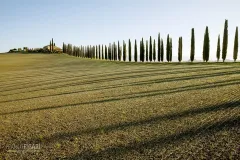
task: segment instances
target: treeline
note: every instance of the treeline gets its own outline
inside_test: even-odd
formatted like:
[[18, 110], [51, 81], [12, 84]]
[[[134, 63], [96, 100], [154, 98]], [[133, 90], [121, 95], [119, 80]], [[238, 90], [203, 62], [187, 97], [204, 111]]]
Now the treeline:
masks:
[[[124, 40], [121, 47], [119, 40], [118, 43], [113, 42], [108, 45], [102, 45], [74, 46], [71, 44], [67, 44], [63, 43], [63, 53], [73, 56], [86, 58], [108, 60], [117, 61], [121, 61], [138, 62], [138, 51], [140, 51], [139, 56], [140, 62], [163, 62], [165, 57], [168, 63], [172, 61], [172, 38], [167, 34], [167, 40], [165, 46], [161, 36], [159, 32], [157, 41], [150, 36], [149, 40], [144, 41], [143, 37], [140, 42], [139, 47], [136, 38], [134, 42], [134, 47], [132, 50], [132, 43], [130, 39], [128, 41], [128, 45]], [[221, 53], [220, 38], [220, 34], [218, 37], [217, 47], [216, 54], [217, 62], [222, 58], [223, 62], [226, 60], [228, 44], [228, 20], [225, 20], [223, 38], [222, 49]], [[208, 62], [210, 54], [210, 44], [209, 29], [207, 25], [206, 27], [204, 37], [202, 56], [204, 62]], [[191, 33], [191, 39], [190, 60], [192, 63], [195, 59], [195, 32], [193, 27]], [[233, 56], [234, 61], [236, 61], [238, 56], [238, 27], [236, 27]], [[178, 61], [181, 62], [182, 60], [183, 42], [183, 38], [179, 36], [178, 45]], [[222, 52], [222, 57], [220, 56]]]

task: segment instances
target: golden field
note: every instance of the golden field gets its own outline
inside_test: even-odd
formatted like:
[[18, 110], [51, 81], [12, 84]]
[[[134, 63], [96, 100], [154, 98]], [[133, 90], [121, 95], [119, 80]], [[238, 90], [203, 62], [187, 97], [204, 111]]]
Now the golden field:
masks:
[[[108, 159], [203, 159], [240, 159], [240, 153], [240, 63], [149, 63], [143, 63], [113, 62], [101, 60], [86, 59], [54, 54], [0, 54], [0, 159]], [[35, 149], [28, 146], [37, 144], [41, 147]]]

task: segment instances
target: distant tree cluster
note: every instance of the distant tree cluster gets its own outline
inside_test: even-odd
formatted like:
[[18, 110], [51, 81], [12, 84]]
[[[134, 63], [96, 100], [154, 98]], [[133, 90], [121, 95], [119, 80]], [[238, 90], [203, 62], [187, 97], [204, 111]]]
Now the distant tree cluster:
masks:
[[[132, 50], [132, 44], [130, 38], [128, 41], [128, 45], [124, 40], [121, 47], [119, 40], [116, 45], [115, 41], [114, 43], [107, 45], [98, 45], [90, 46], [92, 45], [84, 46], [72, 46], [71, 44], [67, 44], [63, 43], [63, 53], [73, 56], [87, 58], [92, 58], [96, 59], [116, 61], [143, 62], [164, 62], [165, 56], [167, 62], [172, 62], [173, 52], [173, 40], [168, 33], [166, 43], [166, 48], [164, 49], [164, 43], [161, 37], [160, 33], [158, 33], [157, 41], [150, 36], [149, 40], [144, 41], [143, 37], [139, 44], [140, 44], [138, 49], [137, 39], [135, 39], [133, 51]], [[208, 62], [210, 55], [210, 44], [209, 29], [206, 25], [204, 36], [202, 56], [204, 62]], [[226, 60], [228, 44], [228, 20], [225, 20], [222, 47], [222, 58], [223, 62]], [[195, 31], [192, 27], [191, 34], [190, 59], [191, 62], [194, 62], [195, 58]], [[238, 57], [238, 27], [236, 27], [233, 56], [234, 61], [236, 61]], [[183, 55], [183, 38], [179, 36], [178, 43], [178, 61], [181, 62]], [[218, 62], [221, 56], [220, 34], [218, 38], [216, 55]], [[55, 45], [52, 38], [50, 42], [50, 52], [52, 53]], [[164, 55], [165, 50], [166, 52]]]

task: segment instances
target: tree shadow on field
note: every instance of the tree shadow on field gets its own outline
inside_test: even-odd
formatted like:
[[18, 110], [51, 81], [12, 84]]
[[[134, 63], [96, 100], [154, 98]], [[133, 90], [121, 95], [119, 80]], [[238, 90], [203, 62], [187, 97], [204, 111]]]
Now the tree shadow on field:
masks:
[[[79, 90], [70, 92], [55, 94], [39, 96], [32, 97], [26, 98], [21, 98], [12, 100], [0, 101], [0, 104], [5, 103], [14, 102], [18, 101], [31, 100], [41, 98], [51, 97], [60, 96], [71, 94], [82, 93], [94, 91], [101, 91], [109, 89], [116, 89], [124, 87], [129, 87], [145, 85], [161, 83], [168, 82], [176, 82], [184, 79], [173, 79], [169, 80], [168, 78], [166, 79], [151, 81], [145, 81], [135, 82], [124, 85], [120, 84], [107, 86], [100, 87], [92, 89]], [[187, 86], [168, 89], [158, 90], [156, 91], [159, 92], [174, 91], [180, 89], [184, 89], [192, 87], [203, 87], [207, 85], [211, 85], [211, 84], [215, 86], [218, 84], [223, 85], [221, 84], [226, 83], [230, 85], [233, 84], [239, 84], [237, 83], [238, 81], [240, 85], [240, 79], [236, 79], [232, 80], [228, 80], [215, 82], [213, 84], [211, 83], [196, 85]], [[150, 92], [148, 91], [144, 92], [140, 92], [141, 94], [148, 93]], [[124, 94], [124, 96], [129, 95], [133, 95], [131, 94]], [[153, 92], [155, 91], [150, 91]], [[138, 94], [140, 93], [135, 93]]]
[[[108, 133], [110, 132], [120, 130], [124, 130], [133, 127], [140, 126], [148, 124], [157, 123], [159, 123], [163, 121], [174, 120], [187, 117], [192, 117], [197, 115], [220, 111], [223, 110], [238, 108], [240, 107], [240, 100], [236, 100], [238, 101], [227, 102], [217, 105], [212, 105], [199, 108], [195, 108], [179, 112], [172, 113], [163, 115], [160, 115], [141, 120], [127, 122], [116, 124], [109, 125], [97, 128], [91, 128], [86, 130], [80, 131], [61, 133], [63, 132], [59, 133], [53, 135], [49, 137], [45, 137], [42, 141], [46, 144], [52, 143], [56, 141], [62, 140], [69, 139], [76, 136], [80, 136], [92, 134], [90, 135], [95, 136], [101, 134], [102, 129], [106, 135]], [[28, 142], [38, 142], [41, 140], [37, 139], [29, 139]]]
[[[83, 73], [85, 74], [76, 75], [76, 73], [71, 73], [71, 75], [64, 75], [64, 72], [65, 73], [70, 71], [63, 71], [59, 73], [62, 73], [57, 76], [61, 76], [61, 78], [57, 77], [58, 78], [55, 78], [53, 73], [52, 75], [51, 71], [39, 75], [40, 77], [44, 76], [49, 75], [53, 76], [54, 78], [50, 79], [48, 79], [46, 80], [51, 82], [45, 82], [41, 83], [37, 82], [38, 83], [32, 83], [32, 80], [25, 82], [26, 78], [32, 77], [37, 78], [34, 74], [34, 76], [28, 76], [24, 77], [24, 81], [27, 85], [30, 81], [31, 82], [30, 85], [26, 87], [30, 87], [41, 86], [48, 84], [53, 84], [59, 82], [63, 82], [71, 80], [71, 81], [86, 77], [87, 79], [91, 78], [95, 78], [111, 76], [126, 74], [142, 73], [147, 72], [158, 71], [162, 71], [159, 69], [154, 68], [152, 69], [145, 69], [144, 71], [140, 70], [130, 70], [130, 69], [118, 71], [114, 71], [101, 73], [93, 74]], [[1, 88], [12, 87], [12, 89], [4, 90], [1, 91], [9, 91], [13, 90], [27, 88], [25, 87], [17, 87], [19, 88], [14, 87], [14, 85], [19, 86], [19, 82], [17, 83], [12, 83], [8, 85], [10, 86], [1, 86]], [[11, 81], [16, 81], [13, 79], [11, 79]], [[21, 86], [23, 84], [25, 84], [21, 82]], [[58, 80], [56, 81], [53, 80]], [[89, 71], [91, 71], [90, 69]], [[63, 74], [64, 76], [63, 78]], [[21, 78], [20, 80], [22, 80]], [[34, 84], [36, 85], [33, 85]]]
[[[63, 74], [70, 72], [67, 70], [61, 70], [58, 68], [59, 69], [55, 69], [49, 70], [51, 69], [46, 70], [42, 71], [44, 70], [37, 71], [39, 70], [32, 70], [32, 69], [27, 71], [27, 73], [22, 73], [25, 75], [23, 76], [16, 76], [15, 77], [16, 73], [14, 73], [6, 75], [1, 76], [0, 78], [5, 77], [5, 80], [4, 82], [10, 82], [8, 81], [15, 82], [17, 83], [11, 83], [7, 85], [12, 86], [16, 84], [19, 84], [19, 82], [25, 82], [30, 79], [30, 81], [28, 81], [28, 83], [31, 82], [31, 78], [35, 79], [39, 77], [47, 76], [52, 75], [50, 76], [61, 75], [65, 75]], [[86, 72], [86, 71], [90, 71], [92, 70], [82, 69], [78, 69], [77, 71]], [[6, 86], [0, 86], [3, 88], [8, 87]], [[13, 77], [8, 77], [9, 76], [15, 76]], [[6, 79], [7, 76], [8, 79]], [[22, 75], [21, 73], [20, 75]]]
[[149, 140], [138, 142], [134, 142], [124, 145], [119, 145], [113, 146], [97, 152], [95, 152], [91, 150], [84, 151], [81, 153], [72, 156], [65, 159], [73, 160], [74, 159], [114, 159], [118, 157], [125, 156], [123, 155], [132, 152], [139, 153], [143, 155], [145, 150], [155, 148], [159, 148], [163, 147], [167, 144], [172, 144], [183, 141], [187, 139], [192, 139], [196, 137], [201, 136], [211, 135], [217, 132], [224, 130], [228, 130], [232, 128], [238, 127], [239, 129], [240, 123], [240, 117], [233, 117], [235, 118], [230, 118], [227, 120], [222, 121], [218, 121], [214, 123], [208, 123], [199, 127], [194, 127], [187, 130], [183, 132], [170, 135], [161, 137], [156, 137]]
[[[0, 94], [0, 96], [8, 96], [23, 93], [29, 93], [38, 91], [42, 91], [50, 89], [54, 89], [66, 87], [71, 87], [85, 85], [83, 86], [90, 84], [96, 84], [104, 82], [114, 81], [123, 80], [127, 80], [137, 78], [149, 77], [154, 76], [159, 76], [155, 73], [150, 73], [142, 75], [125, 76], [121, 76], [110, 78], [105, 78], [93, 80], [88, 80], [89, 78], [86, 79], [89, 81], [83, 82], [70, 82], [70, 84], [65, 84], [54, 86], [47, 87], [45, 88], [37, 89], [29, 91], [25, 91], [7, 94]], [[207, 74], [203, 74], [191, 76], [179, 77], [165, 78], [169, 81], [173, 81], [178, 79], [187, 80], [199, 78], [206, 78], [220, 76], [238, 74], [240, 74], [240, 71], [227, 71], [225, 72], [215, 73]], [[172, 72], [173, 71], [169, 72], [161, 73], [161, 75], [167, 75], [174, 74], [178, 74], [179, 72], [176, 71]], [[190, 71], [188, 70], [185, 70], [180, 73], [188, 73]], [[199, 72], [197, 71], [193, 71], [195, 72], [190, 72], [192, 73]], [[36, 85], [36, 87], [39, 87], [41, 85]], [[156, 81], [154, 81], [154, 83], [159, 83]], [[26, 88], [22, 88], [20, 89], [24, 89]], [[6, 91], [10, 91], [12, 90], [8, 90]], [[220, 70], [218, 69], [217, 69], [215, 70]], [[202, 69], [201, 71], [203, 71]], [[161, 79], [160, 80], [161, 82]]]
[[[80, 78], [85, 78], [85, 80], [93, 79], [98, 78], [95, 80], [98, 80], [100, 76], [100, 80], [101, 79], [108, 76], [116, 76], [116, 75], [121, 78], [121, 77], [125, 78], [121, 75], [125, 75], [139, 74], [139, 77], [144, 76], [141, 74], [145, 73], [147, 73], [143, 75], [151, 75], [155, 73], [148, 73], [151, 72], [155, 72], [157, 73], [163, 71], [169, 71], [166, 73], [171, 73], [173, 70], [175, 74], [180, 73], [187, 73], [187, 71], [191, 71], [197, 69], [201, 69], [201, 71], [219, 71], [226, 69], [230, 69], [228, 67], [222, 68], [211, 68], [204, 69], [201, 67], [195, 67], [190, 69], [178, 68], [173, 69], [163, 68], [159, 69], [153, 68], [154, 69], [135, 70], [130, 70], [132, 71], [127, 70], [126, 73], [124, 70], [120, 71], [103, 73], [93, 74], [74, 75], [66, 76], [59, 78], [60, 77], [49, 79], [48, 78], [47, 82], [35, 83], [30, 83], [31, 84], [30, 85], [26, 86], [17, 87], [11, 86], [9, 90], [8, 88], [7, 90], [5, 85], [2, 87], [6, 90], [2, 90], [2, 92], [10, 91], [14, 91], [20, 89], [24, 89], [27, 87], [37, 87], [41, 86], [48, 85], [65, 82], [71, 82], [69, 83], [79, 80], [83, 80]], [[24, 83], [21, 82], [21, 85], [23, 85]], [[184, 72], [180, 72], [182, 69], [183, 71]], [[19, 86], [19, 84], [15, 84], [18, 86]], [[107, 80], [109, 79], [104, 78]], [[25, 83], [28, 84], [29, 84], [29, 81], [28, 83]], [[180, 71], [178, 72], [177, 72], [178, 70]], [[10, 80], [13, 81], [15, 80]]]
[[66, 159], [76, 159], [80, 158], [89, 159], [108, 158], [120, 156], [132, 151], [136, 151], [139, 153], [144, 153], [144, 150], [158, 147], [159, 148], [164, 146], [167, 144], [173, 144], [177, 142], [180, 142], [186, 139], [191, 139], [200, 135], [203, 136], [216, 133], [217, 132], [224, 130], [228, 130], [235, 127], [239, 127], [240, 125], [240, 120], [240, 117], [230, 118], [228, 120], [215, 122], [216, 123], [209, 123], [199, 127], [194, 127], [187, 130], [183, 132], [167, 136], [159, 137], [154, 138], [150, 140], [139, 142], [134, 142], [127, 145], [126, 146], [122, 145], [114, 146], [106, 149], [102, 151], [96, 152], [89, 150], [79, 154], [73, 156]]
[[16, 111], [5, 113], [0, 113], [0, 116], [17, 114], [22, 113], [29, 113], [39, 111], [49, 110], [62, 108], [73, 107], [78, 107], [82, 105], [93, 104], [105, 103], [110, 102], [125, 100], [141, 98], [148, 97], [158, 96], [163, 95], [167, 95], [171, 94], [184, 92], [188, 91], [201, 90], [219, 87], [224, 87], [232, 85], [235, 85], [240, 83], [237, 79], [236, 81], [224, 83], [223, 81], [223, 83], [213, 84], [200, 85], [192, 86], [188, 86], [180, 88], [172, 89], [164, 90], [166, 91], [159, 90], [144, 92], [135, 93], [128, 96], [125, 95], [111, 98], [99, 100], [92, 101], [79, 103], [75, 104], [65, 105], [54, 106], [31, 109]]

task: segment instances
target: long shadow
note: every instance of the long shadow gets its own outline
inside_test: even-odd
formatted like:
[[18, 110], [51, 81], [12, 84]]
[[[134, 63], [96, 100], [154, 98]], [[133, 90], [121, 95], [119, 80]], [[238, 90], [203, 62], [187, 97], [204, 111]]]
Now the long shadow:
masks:
[[[32, 75], [16, 76], [16, 73], [6, 74], [0, 77], [0, 78], [4, 77], [6, 82], [8, 80], [14, 81], [18, 81], [17, 80], [21, 81], [27, 79], [25, 78], [30, 78], [34, 77], [35, 78], [43, 76], [47, 74], [51, 74], [52, 75], [61, 73], [68, 72], [68, 71], [63, 70], [59, 68], [53, 68], [51, 69], [47, 68], [46, 70], [42, 70], [30, 69], [24, 72], [30, 72], [31, 74]], [[80, 71], [90, 71], [90, 69], [83, 69], [83, 70], [79, 68], [76, 68]], [[8, 79], [5, 78], [12, 75], [14, 75], [14, 79], [13, 77], [9, 77]], [[65, 68], [66, 70], [66, 65], [65, 67], [61, 67], [64, 69]], [[71, 71], [73, 71], [73, 68], [71, 68]]]
[[[31, 78], [36, 78], [41, 77], [45, 75], [54, 75], [63, 74], [69, 72], [68, 69], [67, 71], [65, 66], [63, 69], [55, 69], [49, 70], [51, 69], [43, 70], [31, 70], [33, 69], [29, 70], [24, 70], [24, 72], [20, 72], [20, 74], [19, 73], [17, 70], [16, 73], [12, 73], [7, 75], [5, 75], [1, 77], [0, 78], [4, 78], [4, 81], [2, 82], [8, 82], [9, 80], [14, 81], [21, 81]], [[92, 71], [88, 69], [79, 69], [77, 70], [70, 70], [73, 71]], [[15, 76], [17, 75], [23, 75], [24, 73], [24, 76]]]
[[[74, 76], [74, 77], [77, 76], [73, 74], [71, 77], [69, 75], [69, 78], [71, 78]], [[39, 76], [44, 76], [47, 74], [42, 74]], [[210, 66], [212, 67], [207, 67], [210, 68], [214, 68], [214, 66]], [[25, 76], [24, 79], [25, 80], [28, 76]], [[60, 78], [55, 78], [53, 79], [52, 80], [56, 79], [57, 80]], [[36, 76], [29, 76], [32, 77], [36, 78]], [[16, 81], [13, 79], [11, 79], [11, 81]], [[202, 68], [200, 67], [193, 67], [196, 68]], [[61, 73], [62, 70], [59, 70], [61, 71], [57, 73]], [[19, 85], [19, 83], [16, 83], [14, 84]], [[5, 86], [2, 88], [6, 87], [10, 87], [8, 86]], [[50, 70], [49, 73], [51, 73], [52, 74]], [[65, 67], [64, 67], [62, 68], [67, 68]], [[78, 70], [80, 69], [78, 68], [77, 68]], [[73, 69], [70, 70], [73, 71]], [[63, 77], [66, 78], [66, 76]], [[28, 82], [33, 82], [31, 81], [30, 81]], [[53, 73], [55, 72], [54, 70]], [[87, 67], [89, 68], [89, 66]], [[229, 68], [228, 66], [227, 68]], [[166, 69], [168, 69], [167, 67]], [[89, 71], [91, 70], [87, 70]], [[61, 76], [60, 74], [59, 76]], [[21, 78], [20, 80], [22, 80]], [[26, 84], [28, 84], [27, 82]], [[22, 82], [21, 83], [22, 85]]]
[[[29, 70], [38, 70], [37, 74], [36, 75], [24, 76], [17, 76], [22, 79], [18, 79], [20, 80], [32, 77], [36, 77], [39, 72], [46, 68], [48, 70], [50, 70], [49, 73], [54, 73], [55, 71], [59, 71], [61, 72], [62, 70], [58, 68], [66, 68], [66, 65], [70, 71], [73, 71], [75, 68], [79, 70], [80, 68], [84, 66], [88, 68], [89, 71], [93, 69], [95, 69], [101, 67], [106, 67], [110, 66], [108, 64], [108, 61], [102, 61], [103, 62], [95, 61], [85, 61], [87, 62], [81, 61], [81, 63], [78, 61], [64, 61], [64, 63], [60, 63], [59, 65], [49, 65], [49, 66], [45, 64], [41, 67], [34, 67]], [[0, 76], [0, 78], [7, 76], [5, 74], [4, 76]], [[41, 73], [39, 76], [43, 76]], [[127, 66], [125, 63], [124, 66]], [[15, 79], [10, 79], [13, 80], [17, 80]]]
[[[83, 85], [100, 83], [101, 82], [106, 82], [119, 80], [123, 80], [135, 78], [140, 78], [154, 76], [159, 76], [155, 73], [148, 73], [150, 74], [138, 75], [130, 76], [126, 76], [122, 77], [122, 76], [111, 78], [105, 78], [96, 80], [92, 80], [85, 82], [72, 82], [69, 84], [65, 84], [54, 86], [47, 87], [45, 88], [35, 89], [28, 91], [19, 92], [7, 94], [0, 94], [0, 96], [8, 96], [23, 93], [29, 93], [38, 91], [42, 91], [50, 89], [62, 88], [67, 87], [79, 86]], [[203, 76], [203, 74], [199, 75], [185, 77], [183, 80], [187, 80], [199, 78], [204, 77], [204, 78], [216, 76], [231, 75], [235, 74], [239, 74], [240, 72], [240, 71], [228, 71], [224, 72], [216, 73], [206, 74]], [[173, 72], [165, 72], [160, 74], [163, 75], [168, 75], [173, 74], [177, 74], [180, 72], [175, 71]], [[187, 70], [184, 71], [180, 73], [189, 73], [189, 71], [185, 71]], [[175, 78], [178, 79], [175, 77], [171, 78], [168, 78], [169, 80], [170, 81]], [[194, 70], [196, 71], [190, 73], [195, 73], [199, 71]], [[179, 80], [179, 77], [178, 78]], [[194, 77], [196, 78], [193, 78]]]
[[[198, 108], [190, 109], [185, 111], [173, 113], [151, 117], [147, 119], [134, 121], [110, 125], [97, 128], [91, 128], [86, 130], [73, 132], [61, 133], [56, 134], [49, 137], [45, 137], [43, 141], [47, 144], [56, 141], [54, 140], [67, 139], [76, 136], [81, 136], [90, 134], [94, 136], [100, 134], [103, 129], [104, 133], [108, 133], [117, 130], [123, 130], [132, 127], [142, 126], [143, 125], [155, 123], [159, 123], [163, 121], [180, 119], [185, 117], [194, 116], [201, 114], [219, 111], [222, 110], [238, 108], [240, 107], [240, 100], [236, 100], [238, 101], [235, 101], [223, 103], [219, 105], [215, 105], [207, 106], [202, 108]], [[27, 141], [32, 142], [36, 142], [40, 140], [38, 139], [30, 139]]]
[[[59, 77], [56, 78], [48, 79], [46, 79], [46, 81], [50, 81], [57, 80], [60, 82], [61, 82], [66, 79], [69, 80], [68, 78], [73, 78], [73, 80], [77, 80], [75, 79], [78, 78], [94, 76], [95, 77], [90, 77], [92, 78], [99, 77], [99, 75], [103, 76], [103, 73], [91, 74], [86, 74], [86, 73], [83, 75], [77, 75], [76, 77], [76, 73], [71, 73], [71, 75], [66, 76], [65, 74], [63, 79], [62, 76], [63, 74], [69, 72], [67, 71], [62, 71], [61, 73], [60, 71]], [[130, 70], [130, 69], [114, 71], [108, 72], [104, 72], [104, 76], [109, 76], [121, 74], [138, 73], [145, 72], [166, 70], [167, 68], [162, 69], [151, 68], [147, 68], [149, 69], [145, 69], [144, 71], [141, 69]], [[8, 86], [4, 86], [0, 88], [5, 88], [10, 86], [11, 87], [15, 87], [12, 85], [19, 85], [19, 82], [14, 84], [15, 83], [8, 84]], [[21, 85], [25, 84], [29, 84], [29, 82], [31, 82], [32, 85], [32, 80], [30, 80], [28, 81], [23, 81], [26, 83], [22, 83], [21, 81]], [[40, 75], [42, 77], [47, 75], [47, 73]], [[59, 81], [59, 79], [60, 76], [61, 77], [61, 81]], [[34, 76], [32, 77], [36, 78], [38, 77]], [[14, 81], [14, 79], [11, 79], [11, 81]], [[52, 75], [54, 76], [54, 74], [49, 74]], [[39, 85], [39, 82], [35, 82], [38, 83]], [[51, 71], [48, 72], [51, 73]], [[83, 70], [78, 70], [81, 71]], [[92, 70], [87, 70], [90, 71]], [[48, 83], [43, 83], [46, 84]]]
[[[71, 78], [72, 77], [76, 75], [75, 71], [76, 72], [85, 72], [92, 71], [92, 69], [83, 69], [75, 68], [78, 70], [75, 70], [72, 68], [68, 70], [66, 70], [66, 67], [61, 67], [64, 69], [60, 70], [59, 67], [56, 71], [55, 69], [44, 71], [40, 70], [42, 71], [35, 70], [27, 71], [31, 73], [31, 74], [32, 75], [26, 75], [26, 74], [22, 77], [21, 78], [17, 77], [17, 79], [14, 75], [14, 78], [10, 77], [7, 80], [6, 77], [4, 82], [5, 82], [9, 85], [11, 85], [18, 84], [24, 80], [25, 83], [26, 79], [32, 78], [37, 79], [35, 78], [42, 77], [48, 75], [50, 75], [54, 77], [55, 75], [61, 77], [66, 73], [67, 73], [71, 72], [72, 74]], [[12, 83], [10, 84], [7, 82], [11, 81], [18, 82], [18, 83]], [[31, 72], [35, 72], [37, 74], [34, 74]], [[16, 75], [16, 73], [12, 74], [15, 75]], [[33, 81], [29, 81], [27, 82], [31, 82]], [[6, 87], [8, 86], [5, 86], [2, 88]], [[41, 72], [40, 74], [38, 73]]]
[[135, 94], [131, 96], [124, 97], [116, 97], [107, 99], [92, 101], [79, 103], [67, 105], [62, 105], [46, 107], [37, 108], [25, 110], [16, 111], [12, 112], [4, 113], [0, 113], [0, 116], [10, 115], [22, 113], [29, 113], [39, 111], [56, 109], [63, 108], [72, 107], [76, 107], [81, 105], [94, 104], [105, 103], [110, 102], [119, 101], [127, 99], [133, 99], [147, 97], [157, 96], [162, 95], [166, 95], [171, 94], [184, 92], [186, 91], [201, 90], [219, 87], [224, 87], [239, 84], [239, 81], [235, 82], [229, 83], [224, 83], [216, 85], [209, 85], [193, 87], [182, 88], [173, 90], [169, 89], [169, 91], [162, 92], [164, 91], [160, 91], [162, 90], [150, 92], [152, 91], [147, 92], [143, 92], [143, 94], [139, 93], [137, 93], [138, 95]]
[[[77, 76], [73, 74], [73, 75], [68, 76], [64, 76], [64, 78], [62, 78], [62, 76], [63, 75], [59, 75], [61, 78], [59, 81], [59, 77], [51, 79], [46, 80], [47, 82], [40, 83], [38, 82], [33, 84], [31, 83], [30, 85], [22, 87], [17, 87], [19, 88], [13, 87], [13, 89], [11, 85], [11, 89], [7, 89], [1, 91], [3, 92], [10, 91], [20, 89], [24, 89], [27, 87], [31, 87], [42, 86], [46, 85], [59, 83], [67, 81], [75, 81], [85, 77], [87, 78], [82, 80], [88, 80], [94, 78], [105, 77], [109, 76], [124, 75], [138, 74], [143, 73], [147, 73], [152, 74], [153, 71], [154, 72], [158, 72], [168, 70], [169, 73], [172, 70], [174, 70], [175, 72], [175, 73], [179, 73], [180, 72], [176, 72], [177, 70], [182, 70], [182, 68], [177, 69], [170, 69], [170, 71], [166, 68], [162, 69], [157, 69], [155, 68], [151, 70], [147, 69], [141, 70], [134, 72], [136, 71], [129, 71], [129, 70], [126, 72], [120, 71], [122, 72], [110, 72], [110, 74], [103, 73], [93, 74], [79, 75]], [[220, 68], [211, 69], [211, 71], [216, 70], [221, 70], [228, 69], [230, 68], [226, 67], [224, 68], [218, 69]], [[185, 72], [183, 73], [186, 73], [186, 71], [190, 71], [196, 69], [196, 66], [195, 68], [189, 69], [184, 69]], [[200, 71], [207, 71], [210, 69], [202, 69], [201, 67], [202, 70]], [[20, 84], [23, 85], [23, 83]], [[20, 85], [18, 84], [17, 84], [18, 86]], [[200, 69], [200, 67], [198, 68]], [[149, 73], [150, 71], [151, 73]], [[27, 82], [26, 84], [28, 84]]]
[[[154, 83], [156, 84], [159, 83], [167, 82], [171, 82], [172, 80], [167, 80], [164, 79], [160, 81], [159, 80], [152, 82], [154, 81], [149, 81], [151, 82], [145, 81], [141, 81], [137, 83], [135, 83], [135, 82], [124, 85], [120, 84], [116, 85], [105, 86], [92, 89], [80, 90], [69, 92], [62, 93], [56, 94], [47, 95], [31, 97], [27, 98], [21, 98], [12, 100], [0, 101], [0, 104], [4, 103], [20, 101], [27, 100], [31, 100], [40, 98], [53, 97], [65, 95], [71, 94], [82, 93], [94, 91], [98, 91], [101, 90], [101, 91], [109, 89], [113, 89], [125, 87], [129, 87], [142, 85], [146, 85]], [[206, 85], [206, 84], [202, 84], [198, 85], [194, 85], [182, 87], [179, 88], [178, 86], [177, 88], [165, 89], [161, 90], [162, 92], [167, 91], [181, 89], [185, 88], [194, 87], [202, 86]], [[233, 80], [229, 80], [214, 82], [214, 85], [218, 84], [227, 83], [233, 83], [240, 82], [240, 79], [235, 79]], [[207, 83], [207, 84], [208, 85], [212, 84], [211, 83]], [[124, 94], [125, 96], [131, 94]], [[140, 92], [143, 93], [149, 93], [147, 92]], [[179, 81], [177, 80], [173, 80], [174, 81]], [[158, 90], [157, 90], [158, 92], [160, 91]], [[145, 82], [149, 82], [147, 83]]]
[[[134, 73], [134, 71], [143, 71], [141, 69], [129, 70], [131, 69], [127, 69], [125, 70], [121, 70], [108, 72], [104, 72], [104, 75], [105, 74], [112, 73], [109, 75], [115, 75], [119, 73], [132, 73], [130, 72]], [[48, 80], [46, 81], [59, 80], [59, 78], [60, 76], [62, 78], [62, 75], [65, 73], [69, 72], [69, 71], [63, 70], [62, 70], [59, 72], [56, 73], [60, 73], [58, 78], [57, 76], [57, 78], [50, 79], [46, 79]], [[63, 80], [65, 79], [72, 78], [76, 78], [76, 72], [75, 74], [72, 69], [71, 72], [72, 72], [74, 73], [70, 73], [72, 74], [68, 76], [65, 75], [63, 79]], [[45, 74], [39, 74], [40, 77], [45, 76], [48, 74], [52, 76], [53, 76], [55, 75], [51, 73], [51, 69], [49, 72], [42, 72]], [[99, 73], [97, 74], [92, 74], [82, 75], [85, 76], [93, 76], [102, 75], [103, 73]], [[25, 75], [24, 80], [27, 78], [32, 77], [37, 78], [37, 76], [35, 75], [31, 76], [26, 76]], [[156, 70], [156, 68], [151, 68], [149, 69], [148, 67], [148, 69], [144, 71], [148, 72], [146, 71], [151, 71], [151, 69]], [[33, 81], [29, 80], [31, 81], [23, 81], [27, 84]], [[91, 70], [76, 70], [79, 71], [93, 71]], [[9, 87], [11, 85], [14, 85], [14, 83], [11, 83], [10, 85], [9, 83]], [[80, 78], [81, 78], [81, 74], [80, 76], [78, 75], [77, 77]], [[15, 80], [11, 78], [11, 81], [15, 81]], [[3, 88], [8, 87], [6, 86], [2, 86], [4, 87], [0, 87]], [[16, 84], [20, 85], [19, 84], [19, 83], [15, 83]], [[22, 79], [19, 80], [22, 81]], [[139, 72], [135, 72], [137, 73]], [[23, 84], [22, 82], [21, 84]], [[126, 71], [128, 72], [125, 72]]]
[[[59, 65], [52, 65], [52, 64], [49, 66], [45, 64], [44, 65], [43, 67], [35, 67], [30, 69], [30, 70], [34, 70], [34, 71], [38, 70], [38, 72], [36, 72], [36, 74], [28, 76], [24, 75], [26, 76], [17, 76], [21, 79], [12, 79], [12, 78], [9, 80], [21, 80], [32, 77], [37, 77], [38, 73], [43, 71], [41, 70], [46, 68], [49, 72], [49, 74], [55, 73], [56, 72], [57, 74], [59, 70], [59, 73], [62, 71], [61, 68], [67, 69], [66, 68], [67, 65], [69, 71], [74, 71], [75, 69], [80, 70], [81, 66], [87, 66], [88, 69], [86, 70], [91, 71], [92, 69], [96, 69], [96, 65], [98, 67], [107, 67], [107, 65], [105, 64], [97, 63], [93, 65], [91, 65], [92, 63], [90, 64], [88, 60], [88, 62], [84, 62], [88, 65], [84, 65], [84, 63], [79, 63], [79, 61], [78, 60], [76, 64], [75, 65], [74, 61], [72, 61], [68, 62], [68, 63], [64, 61], [64, 63], [62, 63]], [[46, 74], [41, 74], [38, 76], [42, 76]], [[3, 77], [7, 76], [5, 75], [3, 76], [0, 77], [0, 78]], [[44, 71], [43, 73], [45, 73]]]
[[118, 156], [123, 156], [123, 155], [132, 151], [139, 152], [137, 153], [142, 153], [145, 149], [149, 149], [157, 147], [162, 147], [166, 145], [167, 144], [173, 144], [177, 142], [180, 142], [186, 139], [191, 139], [200, 135], [203, 136], [211, 134], [213, 134], [222, 130], [228, 130], [232, 128], [238, 127], [239, 129], [240, 123], [240, 117], [233, 117], [223, 121], [218, 121], [214, 123], [208, 123], [199, 127], [193, 127], [180, 133], [176, 133], [171, 135], [153, 138], [150, 140], [143, 141], [139, 142], [133, 142], [126, 145], [117, 145], [98, 152], [97, 153], [91, 150], [88, 150], [83, 152], [67, 158], [68, 159], [100, 159], [106, 158], [109, 159], [115, 158]]

